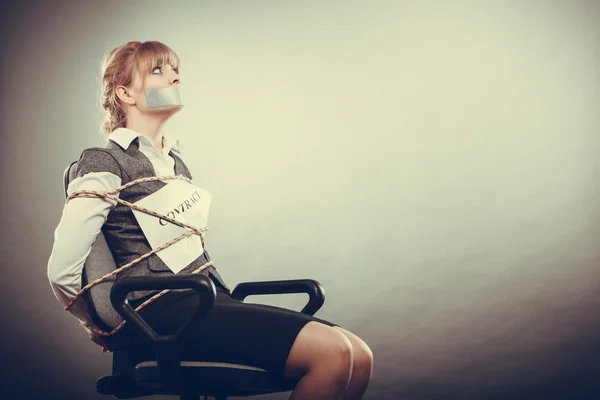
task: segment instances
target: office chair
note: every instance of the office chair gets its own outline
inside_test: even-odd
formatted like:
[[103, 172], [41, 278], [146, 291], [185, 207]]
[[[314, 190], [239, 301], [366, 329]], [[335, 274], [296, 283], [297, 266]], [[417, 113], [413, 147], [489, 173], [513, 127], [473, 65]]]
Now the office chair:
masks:
[[[155, 351], [156, 359], [132, 365], [127, 347], [122, 343], [111, 342], [113, 337], [106, 338], [113, 348], [112, 375], [99, 378], [96, 385], [98, 393], [124, 399], [155, 395], [178, 395], [183, 400], [188, 400], [213, 397], [217, 400], [226, 400], [228, 396], [250, 396], [289, 391], [293, 390], [298, 381], [285, 378], [253, 366], [215, 362], [181, 361], [181, 349], [187, 341], [194, 325], [200, 322], [213, 305], [216, 297], [215, 285], [207, 276], [197, 274], [159, 276], [113, 278], [92, 287], [82, 295], [85, 300], [94, 323], [101, 329], [111, 331], [125, 319], [142, 341], [147, 341]], [[177, 332], [167, 335], [158, 335], [128, 303], [126, 297], [129, 292], [141, 290], [160, 290], [165, 289], [194, 289], [199, 295], [200, 301], [197, 309]], [[232, 292], [232, 297], [241, 301], [250, 295], [298, 293], [307, 293], [310, 299], [301, 312], [313, 316], [325, 302], [324, 289], [316, 280], [307, 279], [282, 281], [246, 282], [238, 284]], [[85, 262], [82, 277], [83, 286], [118, 268], [101, 230]], [[64, 170], [64, 187], [66, 197], [69, 182], [75, 177], [74, 161]]]

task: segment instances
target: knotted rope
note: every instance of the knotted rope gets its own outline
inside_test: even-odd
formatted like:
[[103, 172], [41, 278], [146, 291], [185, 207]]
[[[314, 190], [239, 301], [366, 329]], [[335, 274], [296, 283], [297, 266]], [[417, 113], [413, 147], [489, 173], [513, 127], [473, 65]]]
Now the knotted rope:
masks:
[[[208, 230], [205, 228], [198, 229], [192, 226], [138, 205], [125, 201], [113, 195], [135, 184], [157, 180], [168, 180], [179, 179], [187, 182], [191, 184], [191, 180], [185, 177], [177, 175], [169, 175], [171, 176], [149, 177], [136, 179], [113, 190], [102, 193], [96, 191], [86, 190], [77, 191], [68, 196], [66, 202], [68, 203], [71, 199], [80, 197], [93, 198], [106, 198], [117, 202], [150, 215], [163, 219], [181, 227], [190, 229], [181, 235], [169, 241], [157, 248], [139, 257], [102, 277], [97, 279], [83, 287], [69, 302], [64, 308], [68, 312], [70, 308], [81, 295], [92, 287], [131, 267], [141, 261], [179, 241], [193, 234], [199, 235], [204, 248], [203, 232]], [[109, 332], [104, 331], [92, 326], [86, 326], [86, 328], [101, 335], [110, 336], [119, 331], [125, 324], [127, 320], [123, 320], [116, 328]], [[172, 289], [166, 289], [154, 295], [135, 308], [136, 312], [143, 308], [151, 302], [169, 292]], [[196, 269], [191, 273], [198, 273], [212, 265], [212, 261], [208, 261]]]

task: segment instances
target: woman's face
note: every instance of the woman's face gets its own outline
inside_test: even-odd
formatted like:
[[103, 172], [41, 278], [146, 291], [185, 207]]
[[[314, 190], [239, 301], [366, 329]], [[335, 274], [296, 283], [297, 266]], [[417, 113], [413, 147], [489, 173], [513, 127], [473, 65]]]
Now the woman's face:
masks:
[[177, 112], [184, 106], [174, 106], [150, 109], [147, 107], [146, 94], [146, 89], [162, 88], [180, 84], [179, 68], [175, 65], [164, 64], [155, 67], [149, 74], [142, 75], [141, 73], [138, 73], [131, 89], [131, 95], [135, 101], [135, 104], [139, 110], [145, 113], [165, 112], [166, 111]]

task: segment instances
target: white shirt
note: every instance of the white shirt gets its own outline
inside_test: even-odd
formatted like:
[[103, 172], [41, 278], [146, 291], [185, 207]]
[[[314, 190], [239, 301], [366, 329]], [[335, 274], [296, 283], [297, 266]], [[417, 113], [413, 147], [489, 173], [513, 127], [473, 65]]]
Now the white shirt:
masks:
[[[62, 215], [54, 234], [54, 243], [47, 267], [47, 274], [53, 291], [58, 300], [65, 306], [74, 298], [82, 286], [82, 272], [85, 261], [89, 255], [93, 244], [107, 218], [110, 211], [116, 206], [117, 202], [103, 198], [78, 198], [65, 203]], [[151, 142], [142, 134], [127, 128], [118, 128], [109, 135], [109, 139], [126, 149], [135, 138], [139, 136], [139, 150], [151, 161], [157, 176], [175, 175], [175, 161], [169, 154], [170, 150], [179, 153], [179, 141], [171, 135], [163, 134], [163, 147], [162, 151], [153, 146]], [[102, 192], [114, 190], [121, 185], [121, 178], [110, 172], [91, 172], [70, 181], [67, 191], [68, 195], [74, 192], [82, 190], [91, 190]], [[80, 297], [69, 310], [84, 325], [94, 325], [84, 300]], [[120, 195], [116, 192], [115, 197]]]

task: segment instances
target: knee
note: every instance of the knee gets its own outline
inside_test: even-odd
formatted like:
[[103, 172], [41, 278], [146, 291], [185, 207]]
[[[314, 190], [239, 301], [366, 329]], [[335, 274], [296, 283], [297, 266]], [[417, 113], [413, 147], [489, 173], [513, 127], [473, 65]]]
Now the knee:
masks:
[[354, 350], [352, 344], [348, 338], [341, 333], [335, 332], [334, 344], [328, 347], [325, 356], [324, 366], [328, 371], [330, 377], [337, 381], [340, 385], [346, 387], [350, 381], [352, 374], [354, 362]]
[[370, 379], [373, 370], [374, 358], [373, 354], [371, 350], [367, 344], [361, 341], [360, 343], [354, 344], [353, 351], [353, 368], [355, 373], [358, 374], [364, 375]]

